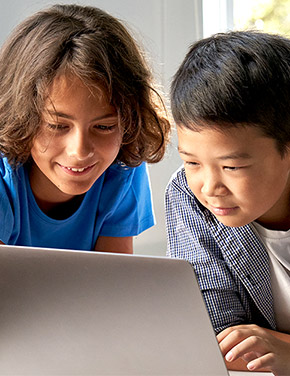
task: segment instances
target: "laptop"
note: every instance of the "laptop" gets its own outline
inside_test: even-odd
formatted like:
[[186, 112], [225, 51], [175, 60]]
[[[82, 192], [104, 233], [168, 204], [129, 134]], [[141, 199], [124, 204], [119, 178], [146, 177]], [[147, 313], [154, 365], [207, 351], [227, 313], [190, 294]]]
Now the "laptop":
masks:
[[0, 375], [85, 375], [144, 376], [150, 375], [183, 376], [187, 375], [200, 376], [228, 376], [192, 267], [185, 260], [156, 257], [11, 246], [0, 245]]

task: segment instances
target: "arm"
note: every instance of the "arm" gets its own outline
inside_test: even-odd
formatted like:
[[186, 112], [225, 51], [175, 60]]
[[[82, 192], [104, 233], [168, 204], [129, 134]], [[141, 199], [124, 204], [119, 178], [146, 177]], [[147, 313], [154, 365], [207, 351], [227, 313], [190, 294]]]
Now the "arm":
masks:
[[144, 163], [137, 167], [127, 167], [119, 164], [113, 165], [107, 170], [101, 193], [99, 206], [97, 209], [97, 218], [99, 225], [94, 250], [99, 251], [123, 253], [133, 254], [133, 238], [142, 232], [154, 225], [154, 218], [149, 180], [146, 163]]
[[[237, 325], [250, 320], [251, 316], [249, 309], [248, 298], [248, 294], [246, 290], [239, 279], [233, 277], [228, 266], [224, 260], [220, 245], [213, 236], [216, 227], [213, 223], [214, 228], [212, 231], [204, 214], [199, 210], [196, 199], [185, 190], [186, 186], [185, 177], [181, 169], [167, 187], [165, 199], [166, 207], [166, 222], [168, 246], [166, 254], [170, 257], [184, 258], [193, 266], [211, 321], [216, 332], [218, 332], [231, 325]], [[231, 237], [231, 229], [225, 228], [222, 233]], [[230, 244], [230, 250], [232, 253], [233, 242], [224, 241], [222, 245]]]
[[96, 244], [95, 245], [95, 250], [97, 251], [108, 252], [121, 253], [132, 254], [133, 252], [133, 237], [110, 237], [100, 236], [97, 240]]
[[290, 374], [290, 335], [263, 328], [256, 325], [238, 325], [226, 329], [218, 334], [217, 338], [223, 355], [225, 358], [227, 366], [230, 370], [272, 371], [277, 376], [284, 376]]

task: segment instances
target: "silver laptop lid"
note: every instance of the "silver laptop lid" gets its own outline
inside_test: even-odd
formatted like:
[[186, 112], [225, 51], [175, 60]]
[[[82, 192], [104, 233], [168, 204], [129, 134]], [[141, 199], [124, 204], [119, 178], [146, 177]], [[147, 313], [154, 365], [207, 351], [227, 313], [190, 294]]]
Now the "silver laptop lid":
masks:
[[164, 375], [225, 376], [227, 372], [192, 269], [186, 261], [161, 257], [132, 256], [115, 254], [2, 246], [0, 247], [0, 375], [7, 375]]

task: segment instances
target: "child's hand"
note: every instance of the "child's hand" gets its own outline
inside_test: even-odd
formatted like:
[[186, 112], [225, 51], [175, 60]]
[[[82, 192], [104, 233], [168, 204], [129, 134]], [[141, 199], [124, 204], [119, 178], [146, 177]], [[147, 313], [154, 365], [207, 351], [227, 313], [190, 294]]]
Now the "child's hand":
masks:
[[256, 325], [238, 325], [226, 329], [217, 335], [217, 338], [223, 355], [228, 363], [241, 357], [247, 364], [248, 371], [258, 371], [265, 370], [273, 372], [277, 376], [283, 376], [290, 375], [290, 343], [284, 341], [271, 334], [275, 332], [262, 328]]

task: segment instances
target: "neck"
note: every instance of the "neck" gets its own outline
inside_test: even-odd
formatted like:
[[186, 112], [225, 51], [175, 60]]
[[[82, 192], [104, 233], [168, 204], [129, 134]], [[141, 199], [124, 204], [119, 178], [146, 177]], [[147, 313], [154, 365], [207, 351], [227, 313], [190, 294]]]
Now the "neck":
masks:
[[76, 212], [83, 201], [84, 195], [78, 195], [65, 202], [59, 203], [48, 202], [40, 199], [35, 198], [36, 201], [40, 209], [48, 216], [54, 219], [58, 219], [59, 220], [68, 218]]
[[281, 231], [286, 231], [290, 229], [290, 177], [289, 177], [284, 190], [280, 198], [270, 210], [265, 214], [257, 219], [255, 221], [267, 229]]
[[60, 191], [38, 168], [33, 162], [29, 169], [29, 177], [31, 189], [37, 204], [42, 211], [48, 216], [55, 219], [65, 219], [71, 216], [79, 207], [83, 199], [85, 194], [77, 195], [68, 195]]

